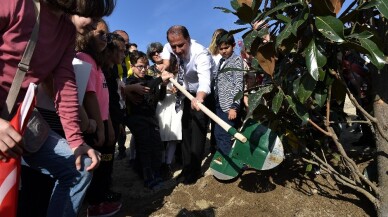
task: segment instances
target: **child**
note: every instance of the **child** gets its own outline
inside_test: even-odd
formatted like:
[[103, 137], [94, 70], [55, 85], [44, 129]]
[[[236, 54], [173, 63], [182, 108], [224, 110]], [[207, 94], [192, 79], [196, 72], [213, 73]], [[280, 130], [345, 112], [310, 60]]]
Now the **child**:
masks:
[[[238, 115], [240, 108], [240, 101], [232, 101], [238, 92], [243, 90], [243, 62], [241, 56], [234, 54], [234, 48], [236, 44], [233, 35], [226, 31], [223, 31], [218, 35], [216, 43], [222, 57], [218, 65], [218, 71], [215, 80], [215, 88], [216, 114], [223, 120], [232, 126], [236, 126], [238, 122]], [[216, 138], [217, 148], [222, 154], [228, 155], [232, 145], [231, 136], [217, 124], [216, 124], [214, 133]], [[232, 70], [221, 72], [221, 70], [227, 68], [232, 68]], [[241, 71], [235, 70], [233, 69], [241, 69]]]
[[[163, 179], [168, 179], [172, 178], [171, 164], [175, 154], [177, 144], [182, 140], [182, 125], [181, 121], [183, 112], [182, 105], [178, 112], [176, 110], [176, 97], [177, 89], [172, 85], [174, 84], [170, 83], [167, 85], [166, 96], [163, 100], [158, 103], [156, 111], [159, 121], [161, 140], [166, 144], [165, 151], [165, 155], [161, 162], [163, 162], [161, 170]], [[171, 54], [169, 67], [167, 69], [168, 71], [173, 73], [176, 77], [178, 70], [178, 64], [176, 56], [173, 54]]]
[[144, 186], [152, 190], [155, 190], [161, 187], [162, 181], [160, 175], [160, 171], [162, 156], [162, 144], [159, 131], [159, 125], [156, 116], [156, 107], [157, 103], [161, 97], [164, 97], [166, 89], [166, 82], [163, 83], [162, 88], [159, 88], [159, 84], [167, 80], [173, 75], [166, 71], [162, 72], [161, 77], [153, 78], [152, 76], [146, 75], [148, 68], [148, 62], [147, 55], [140, 51], [133, 51], [130, 55], [130, 60], [134, 74], [127, 79], [126, 84], [129, 85], [139, 83], [150, 88], [149, 93], [136, 97], [141, 99], [139, 102], [129, 101], [131, 110], [128, 120], [128, 125], [136, 142], [136, 158], [139, 158], [142, 170], [144, 181]]
[[115, 139], [114, 143], [118, 142], [119, 146], [118, 149], [119, 153], [117, 157], [122, 159], [124, 153], [125, 155], [125, 146], [123, 150], [121, 144], [124, 146], [125, 139], [126, 135], [124, 127], [125, 109], [125, 102], [122, 91], [125, 85], [120, 79], [117, 68], [117, 64], [119, 64], [124, 60], [125, 56], [125, 42], [123, 38], [119, 35], [114, 33], [108, 33], [107, 36], [107, 46], [103, 53], [104, 60], [103, 71], [106, 79], [109, 92], [109, 112], [112, 124], [114, 131]]
[[[89, 205], [87, 211], [89, 216], [109, 216], [118, 212], [122, 206], [121, 202], [116, 202], [121, 195], [113, 195], [110, 189], [111, 176], [113, 169], [114, 140], [115, 136], [109, 112], [109, 92], [105, 77], [102, 71], [102, 67], [105, 62], [101, 52], [107, 47], [107, 38], [108, 26], [102, 18], [97, 24], [97, 29], [86, 35], [78, 35], [77, 40], [77, 58], [92, 64], [91, 72], [90, 73], [83, 102], [87, 116], [97, 121], [97, 129], [96, 134], [84, 134], [85, 140], [97, 150], [101, 152], [101, 161], [99, 167], [94, 172], [92, 181], [87, 192], [87, 198]], [[113, 201], [112, 196], [115, 196]]]

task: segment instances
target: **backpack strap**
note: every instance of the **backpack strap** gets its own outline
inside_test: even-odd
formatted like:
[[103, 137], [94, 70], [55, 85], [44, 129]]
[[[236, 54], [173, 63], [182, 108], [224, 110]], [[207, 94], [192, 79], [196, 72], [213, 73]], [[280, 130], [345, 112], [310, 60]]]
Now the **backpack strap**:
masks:
[[25, 75], [28, 71], [30, 62], [32, 56], [38, 39], [39, 30], [40, 16], [40, 4], [39, 0], [33, 0], [34, 3], [35, 13], [37, 15], [36, 22], [31, 35], [30, 39], [27, 44], [26, 48], [22, 57], [21, 61], [19, 62], [17, 71], [12, 83], [9, 93], [6, 100], [6, 104], [1, 114], [1, 118], [7, 119], [8, 120], [13, 108], [20, 90], [21, 85], [24, 79]]

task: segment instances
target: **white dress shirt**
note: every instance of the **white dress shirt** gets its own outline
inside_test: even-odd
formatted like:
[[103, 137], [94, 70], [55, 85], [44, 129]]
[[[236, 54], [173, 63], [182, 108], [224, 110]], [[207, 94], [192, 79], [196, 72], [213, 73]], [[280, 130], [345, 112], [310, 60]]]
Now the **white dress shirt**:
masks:
[[[207, 94], [209, 94], [211, 90], [210, 86], [213, 72], [216, 70], [216, 65], [211, 55], [207, 49], [203, 46], [199, 44], [194, 40], [191, 40], [190, 49], [188, 56], [184, 60], [184, 68], [183, 87], [187, 90], [192, 93], [196, 93], [200, 91], [204, 92]], [[170, 59], [170, 53], [173, 53], [172, 49], [169, 43], [166, 43], [164, 47], [161, 55], [162, 59]], [[179, 57], [178, 60], [179, 63]]]

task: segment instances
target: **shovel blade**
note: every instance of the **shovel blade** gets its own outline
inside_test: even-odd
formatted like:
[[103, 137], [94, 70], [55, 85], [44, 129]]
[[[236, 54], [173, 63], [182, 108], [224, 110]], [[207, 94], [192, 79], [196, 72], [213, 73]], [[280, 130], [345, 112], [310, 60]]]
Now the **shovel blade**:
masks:
[[279, 165], [284, 159], [284, 151], [283, 146], [279, 138], [272, 130], [252, 119], [249, 119], [244, 122], [241, 132], [248, 139], [247, 142], [243, 143], [237, 140], [234, 143], [232, 147], [231, 152], [227, 155], [217, 152], [213, 158], [210, 167], [212, 173], [217, 179], [224, 180], [229, 180], [236, 177], [246, 169], [267, 170], [271, 169]]

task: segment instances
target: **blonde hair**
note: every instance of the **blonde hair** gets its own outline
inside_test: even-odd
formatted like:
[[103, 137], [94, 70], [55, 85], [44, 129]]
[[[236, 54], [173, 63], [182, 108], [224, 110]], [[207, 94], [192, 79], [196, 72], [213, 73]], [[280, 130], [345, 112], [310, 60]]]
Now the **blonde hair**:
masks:
[[214, 56], [218, 54], [219, 53], [218, 50], [216, 42], [217, 38], [217, 37], [221, 32], [225, 31], [227, 31], [221, 28], [220, 29], [216, 29], [212, 36], [212, 38], [211, 42], [209, 46], [209, 52]]

